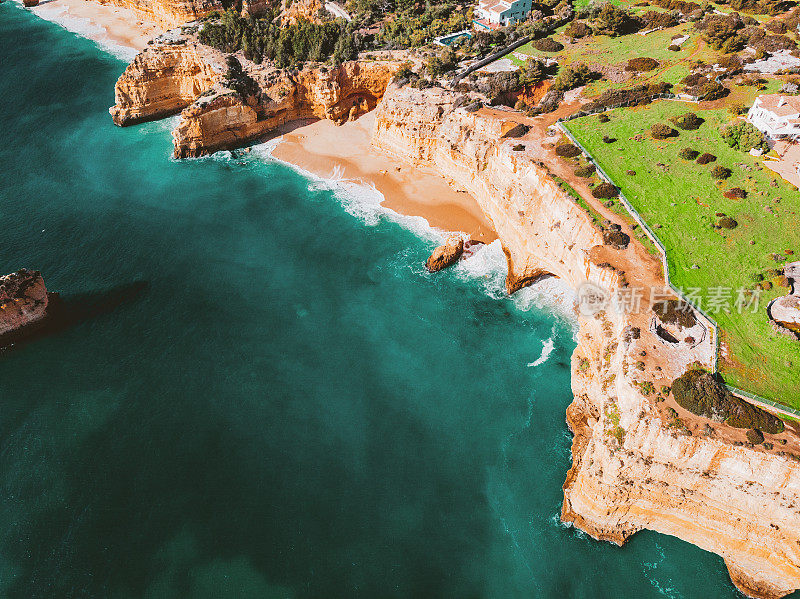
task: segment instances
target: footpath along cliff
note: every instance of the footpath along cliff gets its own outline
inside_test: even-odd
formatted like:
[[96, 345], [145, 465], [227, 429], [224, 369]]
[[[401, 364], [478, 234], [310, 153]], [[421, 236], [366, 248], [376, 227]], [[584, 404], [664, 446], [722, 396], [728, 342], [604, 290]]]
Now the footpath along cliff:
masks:
[[[201, 155], [254, 140], [282, 125], [314, 116], [340, 122], [377, 107], [373, 145], [405, 162], [432, 168], [478, 201], [501, 239], [508, 261], [507, 291], [512, 292], [542, 276], [556, 275], [586, 294], [608, 298], [629, 286], [652, 284], [659, 265], [637, 244], [609, 243], [609, 236], [552, 174], [552, 163], [520, 122], [521, 115], [471, 107], [451, 91], [435, 88], [422, 90], [389, 84], [396, 66], [386, 62], [346, 63], [337, 69], [309, 68], [290, 73], [230, 60], [186, 38], [177, 44], [158, 42], [138, 56], [118, 81], [112, 116], [121, 125], [183, 112], [173, 135], [176, 157]], [[580, 332], [572, 363], [573, 400], [566, 417], [573, 434], [573, 462], [564, 486], [562, 518], [598, 538], [620, 544], [643, 527], [673, 535], [723, 556], [735, 584], [749, 596], [778, 598], [800, 587], [800, 467], [797, 435], [790, 431], [768, 436], [772, 448], [747, 446], [745, 431], [685, 411], [665, 389], [693, 363], [710, 365], [713, 353], [709, 335], [696, 343], [665, 343], [656, 334], [648, 296], [641, 311], [627, 313], [605, 306], [579, 314]]]

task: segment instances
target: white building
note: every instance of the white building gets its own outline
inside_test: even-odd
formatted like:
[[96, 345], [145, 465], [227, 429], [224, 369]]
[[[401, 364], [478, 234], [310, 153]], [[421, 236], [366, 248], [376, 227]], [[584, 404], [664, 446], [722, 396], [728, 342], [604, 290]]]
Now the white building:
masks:
[[480, 21], [485, 21], [492, 25], [499, 26], [503, 26], [516, 23], [525, 19], [532, 10], [532, 0], [479, 0], [479, 4], [474, 11], [475, 18]]
[[779, 94], [767, 94], [757, 97], [747, 116], [747, 120], [772, 140], [785, 139], [800, 139], [800, 96], [786, 96]]

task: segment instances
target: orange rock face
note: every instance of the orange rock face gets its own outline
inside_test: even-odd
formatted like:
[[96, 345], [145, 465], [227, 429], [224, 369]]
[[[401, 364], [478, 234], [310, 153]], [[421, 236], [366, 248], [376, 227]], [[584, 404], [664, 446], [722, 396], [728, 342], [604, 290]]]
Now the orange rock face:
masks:
[[446, 243], [436, 248], [426, 262], [426, 268], [431, 272], [437, 272], [455, 263], [462, 255], [464, 248], [464, 238], [460, 235], [454, 235], [447, 239]]
[[170, 116], [179, 112], [212, 86], [219, 76], [219, 72], [212, 68], [211, 62], [206, 59], [203, 47], [195, 43], [177, 45], [164, 45], [146, 48], [130, 63], [115, 85], [115, 104], [110, 110], [114, 123], [123, 126]]
[[12, 332], [38, 320], [45, 316], [48, 303], [47, 291], [41, 274], [37, 271], [29, 271], [24, 268], [14, 273], [0, 277], [0, 335]]
[[268, 76], [253, 73], [261, 87], [261, 98], [256, 102], [242, 97], [223, 87], [215, 86], [213, 93], [199, 99], [183, 111], [180, 122], [173, 132], [175, 158], [195, 157], [220, 150], [233, 148], [260, 137], [277, 128], [290, 122], [314, 118], [331, 120], [338, 123], [345, 122], [373, 109], [381, 98], [396, 68], [395, 64], [348, 62], [335, 69], [306, 68], [293, 75], [285, 72], [275, 72]]
[[[172, 28], [203, 17], [215, 11], [225, 11], [225, 4], [220, 0], [106, 0], [101, 2], [132, 9], [148, 19], [154, 21], [167, 28]], [[261, 2], [249, 2], [245, 0], [243, 4], [243, 12], [258, 15], [266, 5]]]

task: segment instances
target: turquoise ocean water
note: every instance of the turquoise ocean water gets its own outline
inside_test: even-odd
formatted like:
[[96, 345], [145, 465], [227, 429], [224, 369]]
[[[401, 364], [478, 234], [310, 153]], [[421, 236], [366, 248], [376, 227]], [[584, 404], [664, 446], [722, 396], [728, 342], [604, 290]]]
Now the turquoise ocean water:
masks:
[[501, 298], [499, 272], [480, 266], [429, 276], [421, 266], [434, 243], [370, 208], [351, 192], [336, 191], [253, 154], [171, 162], [168, 122], [116, 129], [106, 111], [125, 63], [86, 41], [7, 2], [0, 5], [0, 272], [35, 267], [64, 298], [95, 297], [144, 282], [147, 287], [114, 310], [0, 356], [0, 597], [404, 597], [735, 597], [721, 559], [670, 537], [641, 532], [622, 550], [560, 525], [561, 486], [570, 463], [565, 409], [571, 400], [568, 363], [574, 344], [573, 324], [530, 291], [528, 303]]

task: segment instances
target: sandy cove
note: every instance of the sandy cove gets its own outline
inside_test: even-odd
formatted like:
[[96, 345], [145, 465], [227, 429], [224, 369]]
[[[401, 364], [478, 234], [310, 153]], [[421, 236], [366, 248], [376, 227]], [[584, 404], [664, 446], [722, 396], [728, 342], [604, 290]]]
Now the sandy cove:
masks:
[[107, 4], [101, 4], [92, 0], [44, 0], [36, 7], [28, 9], [41, 18], [55, 23], [81, 36], [92, 40], [116, 54], [130, 58], [146, 47], [150, 40], [165, 30], [154, 21], [146, 19], [142, 14], [130, 9]]
[[284, 134], [272, 154], [275, 158], [296, 165], [304, 170], [324, 178], [336, 177], [373, 184], [384, 197], [384, 206], [403, 215], [424, 217], [434, 228], [451, 231], [463, 231], [475, 239], [488, 243], [498, 238], [493, 226], [476, 201], [466, 192], [455, 189], [438, 173], [404, 163], [374, 148], [371, 142], [375, 121], [375, 111], [339, 126], [328, 120], [320, 120], [297, 127]]

